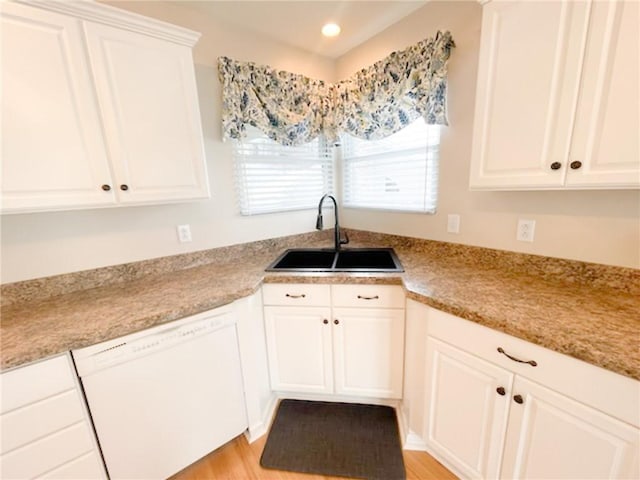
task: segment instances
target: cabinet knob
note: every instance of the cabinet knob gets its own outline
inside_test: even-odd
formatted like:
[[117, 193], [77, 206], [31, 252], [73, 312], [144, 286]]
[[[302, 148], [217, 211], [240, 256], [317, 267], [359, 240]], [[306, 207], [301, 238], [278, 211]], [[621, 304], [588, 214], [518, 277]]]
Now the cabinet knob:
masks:
[[109, 191], [111, 190], [111, 186], [107, 184], [103, 184], [101, 187], [103, 191]]
[[522, 396], [518, 394], [519, 395], [515, 395], [513, 398], [514, 401], [519, 404], [523, 404], [524, 401]]
[[334, 319], [334, 324], [337, 325], [339, 324], [339, 320], [338, 319]]
[[496, 390], [499, 395], [504, 396], [506, 393], [505, 388], [501, 386], [496, 389]]
[[574, 170], [581, 168], [582, 164], [580, 161], [572, 161], [570, 164], [570, 168]]
[[557, 170], [561, 168], [562, 164], [559, 162], [553, 162], [550, 166], [551, 169], [553, 170]]
[[323, 319], [323, 324], [325, 324], [325, 325], [329, 323], [328, 319]]
[[119, 186], [122, 191], [127, 191], [129, 189], [128, 185], [124, 184], [123, 184]]

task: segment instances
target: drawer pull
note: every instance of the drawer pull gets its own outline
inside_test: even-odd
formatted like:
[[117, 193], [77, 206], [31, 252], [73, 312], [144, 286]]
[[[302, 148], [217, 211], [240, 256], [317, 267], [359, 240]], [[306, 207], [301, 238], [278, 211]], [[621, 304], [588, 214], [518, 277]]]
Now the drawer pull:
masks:
[[506, 353], [502, 347], [498, 347], [497, 350], [500, 353], [504, 355], [511, 360], [519, 363], [523, 363], [531, 365], [533, 367], [537, 366], [537, 362], [533, 360], [529, 360], [527, 361], [519, 359], [510, 355]]
[[285, 294], [286, 297], [295, 299], [300, 298], [304, 298], [307, 296], [304, 294], [297, 295], [293, 295], [286, 293], [288, 294]]
[[378, 295], [372, 296], [367, 296], [357, 295], [358, 300], [359, 299], [368, 300], [372, 300], [379, 299], [379, 297]]

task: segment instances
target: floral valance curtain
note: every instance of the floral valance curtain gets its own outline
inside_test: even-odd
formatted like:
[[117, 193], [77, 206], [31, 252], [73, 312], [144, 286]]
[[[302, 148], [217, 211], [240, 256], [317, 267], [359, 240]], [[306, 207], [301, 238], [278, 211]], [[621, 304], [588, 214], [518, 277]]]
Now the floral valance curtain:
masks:
[[446, 111], [446, 67], [451, 48], [455, 46], [450, 33], [438, 31], [434, 38], [426, 39], [404, 50], [396, 52], [340, 82], [333, 84], [247, 62], [240, 62], [224, 57], [219, 58], [219, 73], [223, 88], [223, 138], [243, 138], [246, 124], [256, 126], [274, 140], [284, 145], [297, 145], [308, 142], [323, 133], [331, 142], [336, 142], [341, 132], [365, 139], [379, 139], [395, 133], [420, 116], [429, 124], [447, 124]]

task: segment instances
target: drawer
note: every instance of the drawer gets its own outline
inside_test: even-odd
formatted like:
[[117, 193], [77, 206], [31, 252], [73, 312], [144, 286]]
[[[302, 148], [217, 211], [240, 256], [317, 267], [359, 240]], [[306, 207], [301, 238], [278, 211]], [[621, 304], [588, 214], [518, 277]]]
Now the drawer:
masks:
[[405, 296], [402, 287], [390, 285], [371, 285], [363, 284], [361, 285], [331, 285], [331, 293], [333, 302], [333, 306], [342, 307], [390, 308], [404, 308], [405, 304]]
[[54, 358], [11, 370], [0, 374], [0, 413], [4, 413], [20, 407], [43, 399], [50, 396], [75, 388], [74, 376], [67, 355], [62, 355]]
[[49, 472], [40, 478], [44, 480], [71, 480], [75, 479], [82, 480], [105, 479], [105, 474], [100, 460], [95, 452], [90, 452]]
[[329, 306], [331, 302], [330, 289], [329, 285], [307, 284], [264, 284], [262, 288], [263, 296], [263, 303], [266, 305], [301, 306]]
[[83, 421], [70, 427], [13, 451], [0, 457], [0, 478], [13, 479], [37, 477], [59, 466], [93, 450], [93, 445], [88, 427]]
[[74, 389], [12, 411], [0, 416], [0, 430], [2, 434], [0, 445], [0, 453], [5, 453], [62, 429], [84, 419], [83, 407], [80, 402], [79, 393]]

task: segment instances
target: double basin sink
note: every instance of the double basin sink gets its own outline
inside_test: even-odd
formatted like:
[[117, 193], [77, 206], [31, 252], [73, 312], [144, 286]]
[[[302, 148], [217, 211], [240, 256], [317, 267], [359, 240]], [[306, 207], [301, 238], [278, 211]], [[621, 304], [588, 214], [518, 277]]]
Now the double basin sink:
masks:
[[281, 255], [268, 267], [265, 271], [330, 272], [404, 272], [403, 267], [392, 248], [356, 248], [352, 249], [342, 249], [338, 251], [331, 249], [288, 249]]

